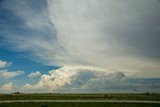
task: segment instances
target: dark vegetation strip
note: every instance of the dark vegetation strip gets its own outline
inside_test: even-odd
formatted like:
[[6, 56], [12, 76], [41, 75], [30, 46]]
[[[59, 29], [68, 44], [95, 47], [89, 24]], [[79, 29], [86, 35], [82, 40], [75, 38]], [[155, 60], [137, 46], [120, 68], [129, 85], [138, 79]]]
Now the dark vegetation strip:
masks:
[[158, 94], [149, 94], [145, 93], [137, 94], [133, 93], [127, 94], [117, 94], [119, 93], [115, 94], [54, 94], [50, 93], [46, 94], [40, 94], [34, 93], [36, 94], [0, 94], [0, 101], [7, 100], [135, 100], [142, 101], [140, 100], [147, 101], [160, 101], [160, 95]]
[[43, 102], [45, 103], [39, 103], [34, 102], [30, 103], [2, 103], [1, 102], [0, 107], [160, 107], [160, 104], [153, 104], [137, 103], [113, 103], [109, 102], [111, 103], [106, 102], [108, 103], [102, 102], [101, 103], [95, 102], [74, 102], [76, 103], [72, 102], [63, 102], [65, 103], [59, 102], [50, 103], [46, 102], [48, 103]]

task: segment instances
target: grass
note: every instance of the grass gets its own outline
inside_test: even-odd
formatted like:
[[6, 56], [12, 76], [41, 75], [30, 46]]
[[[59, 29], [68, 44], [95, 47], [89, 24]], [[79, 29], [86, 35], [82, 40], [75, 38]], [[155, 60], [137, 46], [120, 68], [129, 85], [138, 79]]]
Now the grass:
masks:
[[132, 93], [128, 94], [121, 94], [123, 93], [119, 94], [118, 93], [116, 94], [0, 94], [0, 101], [5, 100], [138, 100], [155, 101], [160, 101], [160, 95], [158, 94], [145, 94], [141, 93], [137, 94], [133, 93], [132, 95]]
[[[137, 93], [131, 93], [127, 94], [123, 93], [119, 94], [118, 93], [116, 94], [0, 94], [0, 101], [7, 100], [131, 100], [136, 101], [134, 100], [141, 101], [160, 101], [160, 96], [159, 94], [155, 94]], [[113, 102], [26, 102], [28, 103], [22, 102], [15, 102], [13, 103], [0, 103], [0, 107], [160, 107], [160, 104], [150, 103], [139, 103], [115, 102], [117, 103]]]
[[81, 103], [79, 102], [73, 103], [69, 102], [63, 103], [56, 102], [52, 103], [37, 103], [33, 102], [35, 103], [2, 103], [1, 102], [0, 107], [160, 107], [160, 104], [153, 104], [137, 103], [99, 103], [95, 102], [94, 104], [94, 102], [88, 103], [83, 103], [85, 102]]

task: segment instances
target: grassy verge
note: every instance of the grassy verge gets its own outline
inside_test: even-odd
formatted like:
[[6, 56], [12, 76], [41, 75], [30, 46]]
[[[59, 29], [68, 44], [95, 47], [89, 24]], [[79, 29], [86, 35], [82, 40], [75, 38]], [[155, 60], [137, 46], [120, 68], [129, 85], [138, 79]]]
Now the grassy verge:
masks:
[[1, 102], [0, 107], [160, 107], [160, 104], [153, 104], [137, 103], [92, 103], [94, 102], [88, 103], [83, 103], [85, 102], [81, 103], [79, 102], [73, 103], [69, 102], [63, 103], [58, 102], [48, 103], [37, 103], [33, 102], [35, 103], [2, 103]]
[[118, 94], [0, 94], [0, 101], [5, 100], [138, 100], [155, 101], [160, 101], [160, 95], [156, 95], [140, 94], [120, 94], [116, 93]]

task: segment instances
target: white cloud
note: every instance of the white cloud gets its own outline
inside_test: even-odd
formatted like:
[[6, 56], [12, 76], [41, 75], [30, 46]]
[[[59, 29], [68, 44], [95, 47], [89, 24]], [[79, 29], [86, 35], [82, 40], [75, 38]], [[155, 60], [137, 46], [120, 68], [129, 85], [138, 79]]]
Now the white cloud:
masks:
[[6, 84], [0, 87], [0, 90], [3, 91], [11, 91], [13, 88], [13, 83], [10, 83]]
[[11, 65], [12, 63], [13, 62], [9, 62], [9, 63], [5, 61], [1, 61], [0, 59], [0, 68], [3, 68]]
[[24, 72], [22, 71], [12, 71], [4, 70], [0, 70], [0, 78], [8, 79], [9, 78], [13, 78], [19, 75], [24, 74]]
[[28, 75], [29, 78], [32, 78], [41, 76], [41, 73], [38, 71], [34, 72], [33, 72]]
[[53, 90], [57, 89], [62, 86], [66, 84], [67, 83], [69, 84], [72, 79], [75, 75], [76, 73], [72, 68], [68, 67], [64, 67], [57, 70], [51, 71], [48, 72], [51, 74], [47, 75], [45, 74], [41, 76], [41, 80], [36, 84], [34, 85], [26, 84], [25, 87], [36, 89], [40, 89], [44, 90], [42, 89], [47, 88], [49, 90]]
[[56, 70], [49, 71], [48, 74], [45, 74], [41, 76], [41, 78], [38, 83], [34, 84], [27, 83], [26, 85], [22, 87], [22, 92], [49, 92], [76, 93], [95, 93], [118, 92], [141, 92], [152, 91], [159, 92], [159, 84], [150, 79], [146, 80], [141, 79], [133, 78], [134, 74], [128, 74], [122, 71], [107, 70], [107, 69], [100, 68], [88, 66], [65, 66]]
[[[70, 66], [66, 66], [61, 68], [60, 68], [56, 70], [51, 71], [50, 70], [48, 75], [46, 74], [45, 74], [41, 76], [41, 80], [36, 84], [32, 85], [30, 84], [26, 84], [24, 87], [24, 89], [33, 90], [46, 90], [47, 92], [50, 91], [54, 91], [58, 90], [62, 87], [66, 85], [72, 85], [73, 81], [76, 82], [77, 80], [77, 75], [78, 75], [84, 72], [85, 74], [89, 73], [93, 74], [93, 77], [91, 78], [101, 79], [102, 77], [109, 82], [117, 80], [121, 80], [120, 79], [125, 77], [125, 75], [121, 72], [111, 71], [100, 68], [93, 67], [87, 66], [76, 66], [68, 67]], [[84, 81], [83, 80], [82, 77], [80, 80]], [[85, 85], [84, 83], [83, 85]]]
[[24, 74], [24, 72], [19, 70], [15, 71], [11, 71], [7, 69], [3, 69], [6, 67], [11, 65], [13, 63], [11, 62], [1, 61], [0, 59], [0, 68], [4, 68], [2, 69], [0, 69], [0, 78], [8, 79], [9, 78], [13, 78], [19, 75]]

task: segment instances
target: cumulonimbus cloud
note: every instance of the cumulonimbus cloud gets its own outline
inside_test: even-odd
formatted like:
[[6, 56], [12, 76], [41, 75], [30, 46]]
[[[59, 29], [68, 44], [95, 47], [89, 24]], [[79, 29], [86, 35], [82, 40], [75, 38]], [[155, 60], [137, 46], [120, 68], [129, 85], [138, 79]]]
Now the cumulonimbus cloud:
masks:
[[110, 92], [141, 92], [152, 91], [159, 92], [159, 89], [160, 85], [156, 83], [155, 82], [154, 80], [150, 79], [138, 79], [128, 78], [128, 77], [124, 72], [120, 71], [112, 71], [100, 68], [85, 66], [78, 66], [76, 67], [66, 66], [55, 70], [49, 71], [48, 74], [46, 74], [42, 75], [40, 81], [39, 81], [35, 84], [27, 84], [22, 88], [22, 92], [51, 92], [74, 93], [97, 93], [101, 92], [99, 93], [105, 92], [103, 93]]
[[60, 68], [56, 70], [50, 71], [46, 74], [42, 75], [40, 81], [38, 83], [34, 84], [27, 84], [24, 86], [24, 90], [29, 90], [31, 91], [38, 90], [42, 92], [44, 91], [51, 92], [55, 92], [63, 87], [65, 87], [65, 85], [72, 86], [72, 87], [78, 85], [78, 84], [74, 83], [80, 80], [79, 79], [83, 81], [83, 78], [81, 78], [77, 77], [83, 73], [88, 74], [86, 73], [91, 73], [92, 77], [88, 77], [87, 76], [88, 80], [83, 82], [83, 84], [81, 84], [81, 88], [82, 87], [89, 85], [85, 83], [89, 82], [88, 83], [92, 82], [96, 79], [101, 80], [102, 78], [106, 81], [110, 82], [112, 81], [116, 81], [116, 82], [126, 77], [124, 73], [119, 71], [110, 71], [100, 68], [86, 66], [82, 66], [72, 67], [66, 66], [61, 68]]

